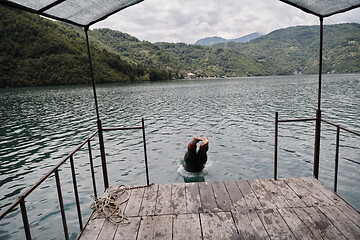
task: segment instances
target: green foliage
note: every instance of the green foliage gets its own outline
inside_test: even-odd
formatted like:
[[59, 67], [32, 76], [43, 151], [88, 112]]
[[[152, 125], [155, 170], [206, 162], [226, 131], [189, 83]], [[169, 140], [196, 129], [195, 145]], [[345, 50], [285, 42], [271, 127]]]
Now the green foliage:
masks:
[[[213, 48], [226, 48], [250, 56], [258, 62], [263, 64], [269, 69], [271, 74], [279, 75], [283, 74], [304, 73], [318, 73], [320, 28], [319, 26], [299, 26], [277, 30], [269, 34], [256, 39], [245, 44], [237, 43], [216, 44]], [[323, 69], [324, 73], [331, 72], [341, 73], [360, 72], [360, 24], [351, 23], [353, 24], [324, 25], [324, 32], [323, 61]]]
[[[152, 43], [140, 40], [127, 34], [109, 29], [96, 29], [89, 31], [91, 50], [94, 66], [95, 80], [100, 83], [131, 81], [153, 81], [184, 77], [191, 72], [197, 77], [232, 76], [277, 75], [304, 73], [317, 73], [319, 57], [319, 26], [300, 26], [277, 30], [269, 34], [246, 43], [228, 42], [211, 46], [190, 45], [183, 43]], [[80, 84], [91, 82], [84, 30], [68, 24], [48, 20], [39, 16], [0, 6], [0, 87], [38, 86], [49, 85]], [[340, 73], [360, 72], [360, 24], [349, 24], [329, 25], [324, 27], [324, 34], [323, 71]]]
[[[0, 7], [0, 77], [0, 87], [40, 86], [49, 85], [82, 84], [91, 82], [85, 37], [84, 33], [81, 29], [45, 19], [39, 16], [4, 7]], [[128, 61], [123, 58], [118, 54], [110, 52], [103, 48], [97, 46], [91, 48], [91, 51], [93, 59], [95, 80], [101, 83], [131, 81], [138, 81], [161, 80], [172, 76], [171, 72], [164, 69], [157, 69]], [[123, 40], [129, 41], [133, 38], [129, 36]]]
[[[91, 32], [98, 45], [107, 46], [109, 50], [116, 52], [128, 60], [157, 68], [166, 68], [176, 72], [178, 77], [180, 73], [193, 73], [198, 77], [224, 76], [282, 75], [308, 73], [317, 73], [319, 57], [319, 26], [300, 26], [277, 30], [267, 35], [246, 43], [229, 42], [210, 46], [191, 45], [183, 43], [152, 43], [141, 41], [126, 34], [107, 29], [97, 29]], [[324, 26], [324, 55], [323, 68], [324, 72], [346, 73], [351, 72], [360, 72], [359, 58], [360, 52], [360, 24], [340, 24]]]

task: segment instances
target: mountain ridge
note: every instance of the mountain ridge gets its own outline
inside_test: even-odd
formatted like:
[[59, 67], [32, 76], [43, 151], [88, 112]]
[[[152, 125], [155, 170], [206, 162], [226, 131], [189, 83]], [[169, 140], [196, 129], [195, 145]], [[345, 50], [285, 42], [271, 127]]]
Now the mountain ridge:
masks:
[[220, 37], [216, 36], [203, 38], [198, 40], [193, 44], [198, 45], [206, 46], [220, 43], [231, 42], [238, 42], [245, 43], [255, 39], [259, 37], [263, 36], [263, 35], [257, 32], [255, 32], [238, 38], [232, 39], [227, 39]]
[[[230, 42], [221, 43], [205, 46], [181, 43], [152, 43], [145, 41], [123, 43], [115, 40], [108, 42], [120, 55], [145, 64], [152, 64], [156, 67], [162, 66], [184, 74], [193, 73], [195, 77], [228, 76], [232, 77], [239, 76], [276, 75], [307, 74], [314, 74], [318, 73], [319, 26], [296, 26], [277, 30], [246, 43]], [[341, 73], [360, 72], [360, 24], [354, 23], [344, 23], [346, 24], [324, 25], [324, 50], [323, 73]]]

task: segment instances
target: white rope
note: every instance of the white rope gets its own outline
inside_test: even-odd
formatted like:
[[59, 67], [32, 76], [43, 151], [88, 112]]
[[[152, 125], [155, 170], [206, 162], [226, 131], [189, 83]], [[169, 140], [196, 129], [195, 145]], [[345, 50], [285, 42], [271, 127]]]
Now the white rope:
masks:
[[[94, 219], [100, 216], [104, 215], [104, 217], [114, 224], [119, 224], [126, 225], [130, 223], [130, 220], [124, 215], [124, 211], [122, 209], [122, 205], [128, 201], [130, 197], [128, 190], [146, 187], [148, 186], [144, 186], [126, 187], [123, 185], [115, 187], [111, 187], [105, 190], [104, 197], [98, 198], [91, 196], [94, 201], [91, 205], [91, 209], [93, 209], [94, 213], [91, 219]], [[121, 196], [127, 194], [126, 198]], [[123, 201], [118, 201], [121, 199]]]

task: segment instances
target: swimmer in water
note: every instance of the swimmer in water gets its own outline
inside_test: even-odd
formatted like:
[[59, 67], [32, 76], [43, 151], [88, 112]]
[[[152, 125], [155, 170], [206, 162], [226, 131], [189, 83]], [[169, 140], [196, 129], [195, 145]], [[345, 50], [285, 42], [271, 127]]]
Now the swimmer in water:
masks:
[[[188, 143], [187, 151], [184, 157], [185, 164], [184, 165], [185, 170], [189, 172], [199, 172], [203, 170], [207, 161], [207, 157], [208, 145], [209, 141], [207, 137], [201, 138], [197, 136], [194, 135], [192, 140]], [[197, 147], [197, 143], [199, 142], [201, 141], [200, 147], [198, 151], [196, 151]]]

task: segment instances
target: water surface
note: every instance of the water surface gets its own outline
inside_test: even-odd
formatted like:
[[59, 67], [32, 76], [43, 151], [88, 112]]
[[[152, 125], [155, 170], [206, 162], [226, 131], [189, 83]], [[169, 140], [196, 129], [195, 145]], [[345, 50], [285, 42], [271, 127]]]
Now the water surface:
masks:
[[[140, 126], [141, 118], [145, 119], [148, 156], [151, 182], [164, 183], [195, 181], [219, 181], [264, 178], [273, 178], [274, 124], [275, 111], [279, 112], [280, 119], [314, 117], [317, 106], [317, 76], [302, 76], [236, 78], [230, 79], [183, 80], [151, 83], [112, 85], [102, 85], [97, 87], [100, 109], [100, 114], [104, 127], [119, 127]], [[0, 89], [0, 181], [0, 208], [7, 206], [21, 193], [96, 129], [96, 120], [91, 86]], [[141, 131], [105, 132], [106, 150], [111, 185], [120, 184], [146, 184]], [[322, 101], [323, 118], [359, 132], [360, 102], [360, 74], [325, 75], [323, 80]], [[283, 124], [279, 127], [279, 177], [312, 176], [313, 147], [314, 143], [314, 122]], [[29, 217], [33, 238], [41, 240], [45, 233], [51, 239], [62, 238], [61, 224], [54, 181], [51, 177], [27, 201]], [[344, 133], [341, 137], [339, 183], [339, 193], [360, 209], [359, 137]], [[180, 163], [193, 134], [209, 137], [208, 163], [201, 174], [186, 173]], [[320, 179], [325, 185], [332, 188], [333, 180], [335, 149], [335, 128], [324, 124], [321, 146]], [[85, 150], [75, 155], [76, 172], [84, 215], [90, 212], [92, 190], [87, 154]], [[73, 239], [78, 231], [69, 164], [62, 167], [60, 173], [69, 228]], [[0, 239], [23, 239], [20, 215], [16, 212], [0, 223]], [[93, 151], [100, 194], [103, 186], [100, 166], [99, 151], [96, 146]], [[96, 145], [97, 137], [91, 144]]]

